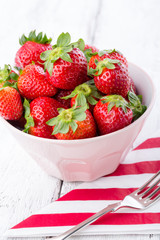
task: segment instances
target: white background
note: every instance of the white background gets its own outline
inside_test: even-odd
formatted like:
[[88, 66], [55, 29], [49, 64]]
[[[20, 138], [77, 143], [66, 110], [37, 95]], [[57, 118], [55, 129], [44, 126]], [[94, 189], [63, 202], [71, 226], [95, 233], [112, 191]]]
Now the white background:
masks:
[[[115, 48], [121, 51], [127, 57], [128, 61], [135, 63], [146, 71], [152, 77], [156, 91], [156, 100], [154, 108], [136, 142], [138, 144], [153, 133], [160, 127], [160, 99], [159, 95], [160, 89], [160, 30], [159, 26], [160, 20], [160, 0], [135, 0], [131, 1], [127, 0], [52, 0], [13, 0], [0, 0], [0, 68], [5, 64], [10, 64], [14, 67], [14, 59], [16, 52], [20, 46], [18, 42], [19, 38], [23, 33], [27, 34], [32, 30], [36, 29], [37, 33], [42, 31], [52, 38], [54, 44], [57, 37], [61, 32], [68, 32], [72, 35], [72, 40], [75, 41], [80, 38], [84, 39], [86, 43], [92, 44], [101, 49], [106, 49]], [[37, 165], [14, 141], [9, 132], [0, 125], [0, 236], [8, 228], [14, 225], [34, 212], [75, 187], [78, 183], [64, 183], [54, 178], [47, 176]], [[125, 236], [78, 237], [73, 239], [146, 239], [150, 237], [155, 240], [160, 239], [158, 235], [151, 236], [147, 235], [137, 236], [130, 235]]]

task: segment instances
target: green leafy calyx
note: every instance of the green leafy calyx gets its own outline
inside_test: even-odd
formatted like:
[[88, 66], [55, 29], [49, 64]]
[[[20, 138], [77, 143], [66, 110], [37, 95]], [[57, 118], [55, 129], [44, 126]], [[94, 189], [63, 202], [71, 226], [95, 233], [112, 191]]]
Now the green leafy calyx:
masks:
[[77, 42], [71, 43], [72, 47], [74, 48], [78, 48], [82, 51], [84, 51], [85, 45], [85, 43], [83, 39], [81, 37]]
[[114, 106], [118, 108], [118, 107], [122, 108], [122, 109], [124, 112], [125, 113], [127, 112], [127, 108], [129, 108], [129, 105], [127, 101], [120, 95], [110, 95], [103, 97], [101, 101], [103, 104], [108, 103], [109, 103], [108, 106], [108, 114], [111, 111]]
[[110, 49], [108, 50], [102, 50], [98, 52], [98, 54], [100, 57], [104, 55], [105, 54], [119, 53], [121, 55], [123, 54], [118, 51], [119, 50], [114, 49]]
[[127, 112], [127, 108], [131, 109], [133, 113], [133, 121], [135, 121], [137, 119], [146, 111], [147, 107], [144, 105], [142, 105], [142, 95], [136, 95], [133, 91], [129, 91], [128, 94], [128, 98], [129, 102], [124, 99], [121, 95], [110, 95], [102, 98], [101, 102], [104, 103], [109, 103], [108, 106], [108, 112], [110, 112], [114, 106], [122, 108], [125, 114]]
[[77, 121], [84, 121], [86, 118], [86, 114], [85, 112], [87, 108], [87, 105], [86, 105], [82, 107], [76, 107], [78, 108], [73, 107], [69, 109], [64, 109], [62, 108], [58, 109], [59, 114], [57, 117], [53, 118], [46, 122], [46, 124], [50, 126], [54, 126], [53, 135], [60, 133], [65, 134], [69, 132], [70, 128], [71, 128], [74, 134], [78, 126]]
[[91, 57], [97, 55], [98, 53], [99, 52], [94, 52], [93, 54], [92, 49], [93, 48], [89, 48], [87, 49], [86, 49], [83, 51], [88, 63], [89, 63]]
[[23, 34], [21, 38], [19, 40], [20, 45], [24, 45], [27, 41], [30, 41], [42, 44], [50, 44], [52, 40], [52, 38], [48, 38], [45, 33], [44, 36], [42, 32], [40, 32], [37, 36], [36, 34], [36, 30], [34, 30], [30, 32], [28, 36], [28, 37]]
[[128, 93], [129, 107], [132, 110], [133, 114], [133, 118], [134, 120], [138, 119], [146, 110], [148, 108], [144, 105], [142, 105], [142, 95], [136, 95], [133, 91], [129, 91]]
[[11, 66], [6, 64], [5, 64], [3, 69], [0, 68], [0, 83], [5, 82], [7, 80], [8, 80], [9, 75], [11, 71]]
[[34, 127], [34, 120], [32, 116], [30, 114], [30, 105], [29, 101], [25, 98], [23, 103], [24, 111], [25, 109], [24, 118], [26, 119], [26, 123], [24, 127], [24, 130], [23, 131], [27, 133], [28, 133], [28, 132], [30, 128], [30, 127]]
[[85, 45], [83, 39], [79, 39], [77, 42], [73, 43], [71, 43], [71, 37], [69, 33], [68, 32], [66, 33], [61, 33], [57, 40], [57, 42], [56, 44], [52, 46], [53, 50], [48, 50], [42, 53], [41, 54], [41, 60], [45, 61], [44, 66], [45, 70], [47, 69], [50, 75], [52, 75], [52, 72], [54, 64], [59, 58], [63, 59], [63, 60], [68, 62], [72, 62], [72, 60], [69, 54], [73, 49], [74, 48], [78, 48], [81, 50], [83, 50]]
[[[19, 75], [12, 71], [12, 70], [10, 65], [5, 64], [3, 69], [0, 68], [0, 83], [3, 83], [3, 85], [0, 89], [1, 90], [2, 90], [6, 87], [10, 87], [14, 88], [18, 90], [17, 86], [17, 82]], [[10, 81], [11, 80], [13, 81]]]
[[90, 103], [91, 105], [95, 105], [97, 102], [98, 101], [94, 98], [100, 99], [102, 97], [95, 85], [93, 80], [91, 80], [78, 86], [74, 89], [70, 95], [61, 98], [66, 99], [72, 98], [76, 96], [75, 101], [75, 106], [84, 106], [86, 104]]
[[100, 61], [99, 61], [95, 59], [95, 64], [97, 65], [95, 69], [90, 68], [89, 70], [89, 74], [92, 75], [97, 76], [101, 75], [101, 74], [105, 68], [109, 69], [113, 69], [112, 70], [116, 68], [116, 67], [115, 63], [116, 64], [120, 65], [121, 64], [119, 60], [115, 59], [112, 59], [106, 58], [104, 60]]

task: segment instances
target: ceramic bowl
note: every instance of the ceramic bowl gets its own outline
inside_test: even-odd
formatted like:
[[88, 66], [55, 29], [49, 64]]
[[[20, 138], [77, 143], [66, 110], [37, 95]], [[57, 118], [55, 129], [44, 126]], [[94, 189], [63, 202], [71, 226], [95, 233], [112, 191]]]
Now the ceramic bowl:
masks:
[[4, 123], [5, 127], [9, 128], [10, 131], [17, 141], [47, 173], [50, 175], [66, 181], [91, 181], [115, 171], [119, 164], [124, 160], [126, 155], [131, 148], [134, 141], [141, 130], [145, 121], [153, 106], [155, 93], [151, 78], [141, 69], [135, 65], [130, 63], [129, 68], [130, 75], [133, 79], [137, 88], [139, 94], [143, 94], [143, 103], [148, 107], [144, 114], [137, 120], [125, 128], [109, 134], [92, 138], [79, 140], [60, 140], [39, 138], [25, 133], [17, 129], [5, 120], [0, 117], [0, 121]]

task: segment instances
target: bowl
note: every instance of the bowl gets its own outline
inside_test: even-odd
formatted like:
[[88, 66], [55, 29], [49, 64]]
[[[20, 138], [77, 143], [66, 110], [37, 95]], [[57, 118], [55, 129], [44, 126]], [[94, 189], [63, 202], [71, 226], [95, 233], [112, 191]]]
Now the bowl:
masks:
[[132, 147], [133, 143], [141, 130], [145, 121], [153, 106], [155, 95], [154, 87], [151, 79], [146, 72], [137, 66], [129, 62], [129, 69], [130, 75], [134, 81], [138, 91], [138, 93], [143, 95], [143, 104], [147, 105], [147, 109], [141, 117], [125, 128], [109, 134], [92, 138], [77, 140], [63, 140], [47, 139], [33, 136], [25, 133], [17, 129], [1, 117], [0, 120], [10, 131], [17, 141], [46, 172], [50, 175], [65, 181], [92, 181], [97, 179], [102, 176], [107, 175], [115, 171], [119, 164], [124, 160], [126, 155]]

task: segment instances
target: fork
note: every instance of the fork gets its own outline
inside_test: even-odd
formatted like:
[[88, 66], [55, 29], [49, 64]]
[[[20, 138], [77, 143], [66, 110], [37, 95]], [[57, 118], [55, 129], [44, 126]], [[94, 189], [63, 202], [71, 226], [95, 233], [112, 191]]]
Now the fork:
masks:
[[[159, 171], [142, 186], [130, 194], [126, 196], [123, 200], [113, 204], [108, 205], [108, 206], [97, 213], [93, 215], [79, 224], [73, 227], [69, 230], [56, 237], [50, 237], [46, 239], [53, 240], [63, 240], [68, 238], [75, 233], [81, 229], [95, 221], [107, 213], [111, 212], [115, 212], [121, 208], [127, 208], [140, 209], [142, 210], [148, 207], [152, 204], [156, 202], [160, 197], [160, 186], [158, 186], [158, 183], [160, 183], [160, 171]], [[151, 185], [151, 186], [148, 185], [152, 184]]]

